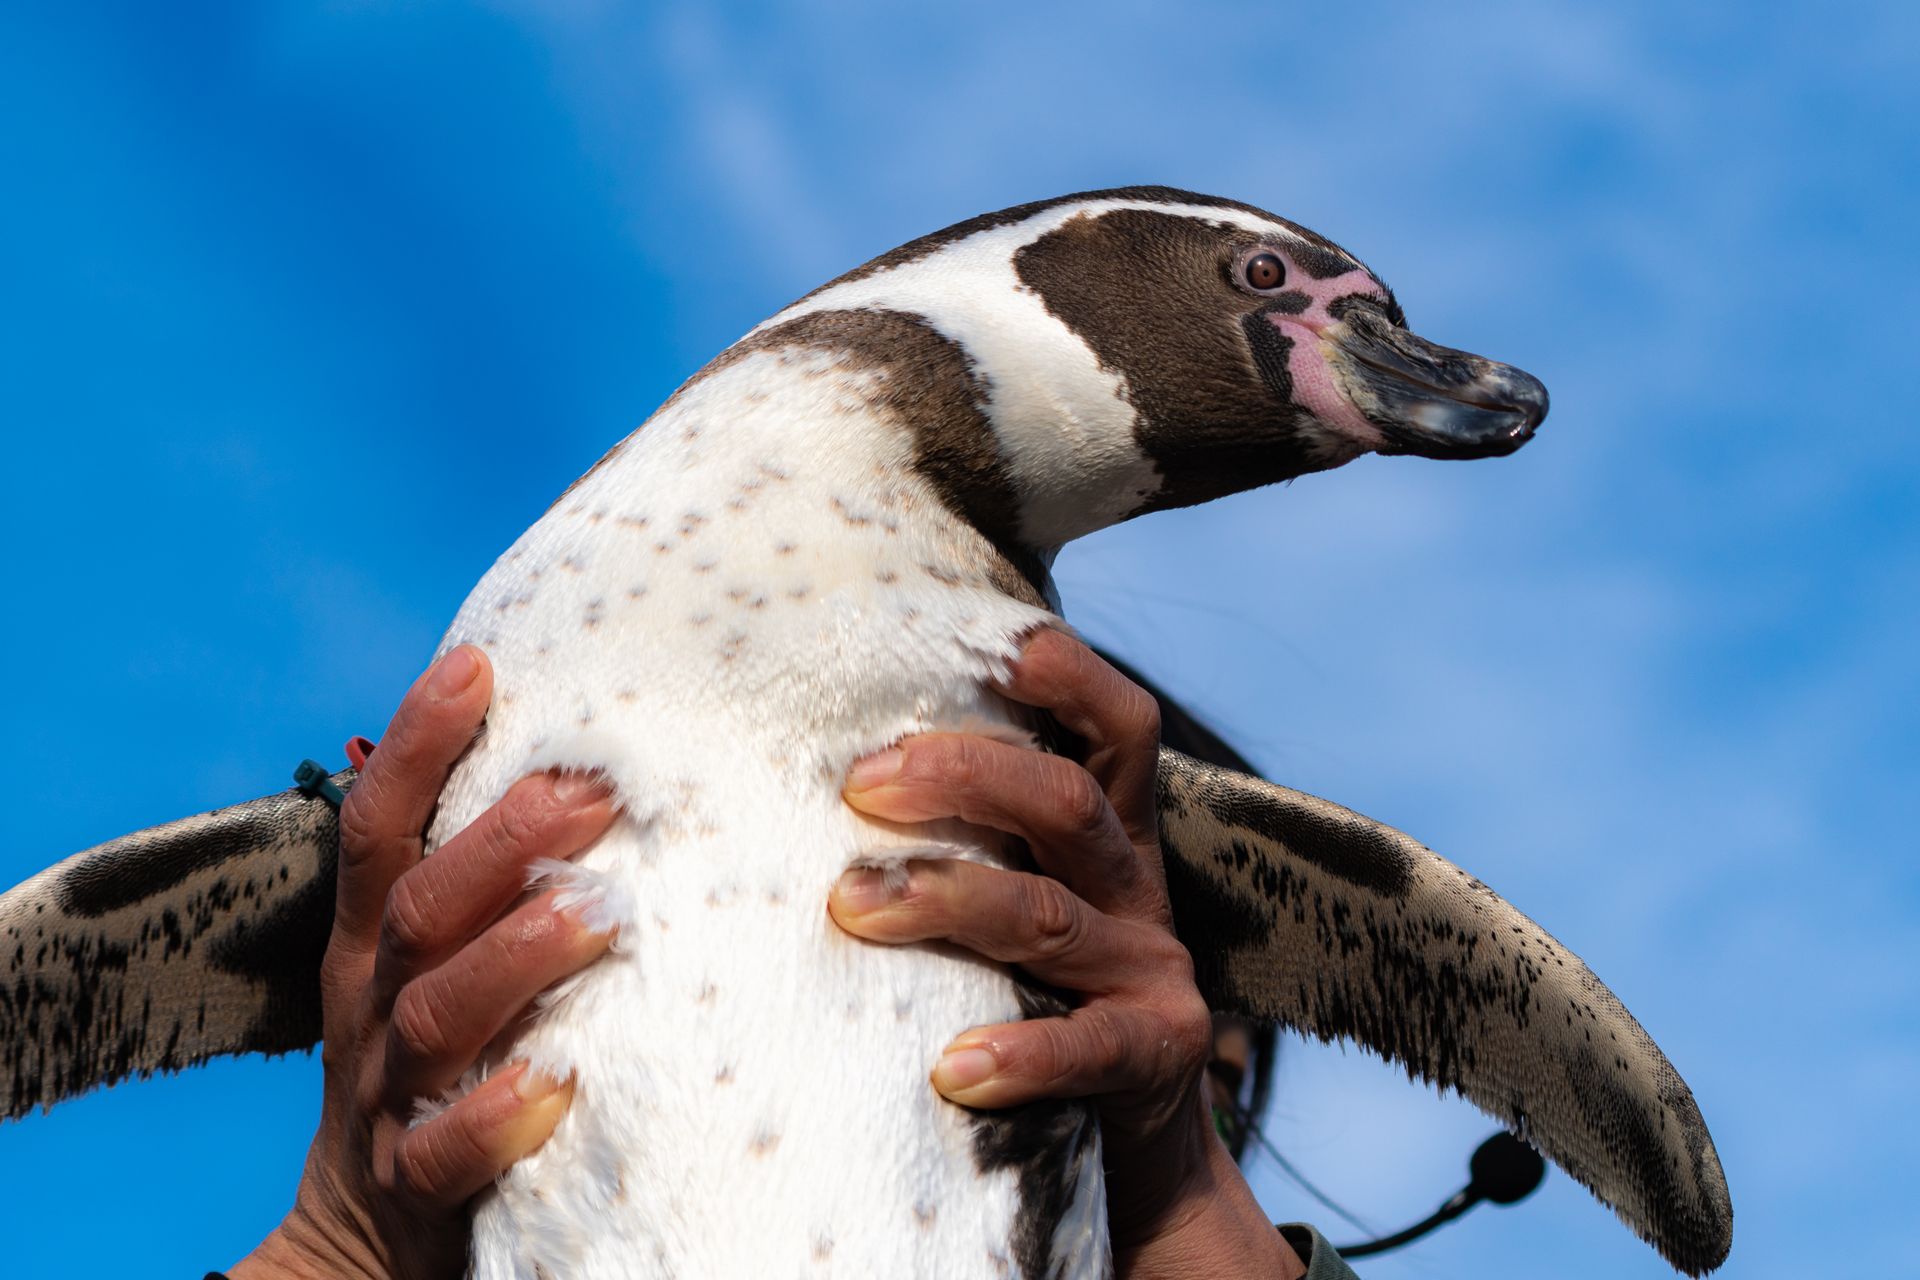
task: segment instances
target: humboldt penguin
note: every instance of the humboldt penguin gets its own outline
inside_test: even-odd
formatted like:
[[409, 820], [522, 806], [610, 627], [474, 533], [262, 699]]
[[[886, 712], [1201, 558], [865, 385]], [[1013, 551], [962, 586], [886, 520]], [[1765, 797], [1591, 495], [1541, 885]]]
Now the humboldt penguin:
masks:
[[[625, 816], [596, 846], [549, 873], [621, 930], [619, 947], [560, 993], [510, 1052], [578, 1081], [572, 1109], [550, 1141], [477, 1201], [473, 1266], [479, 1278], [797, 1275], [1094, 1277], [1110, 1271], [1097, 1126], [1087, 1105], [1068, 1100], [989, 1119], [942, 1101], [925, 1076], [949, 1036], [1038, 1007], [1018, 975], [934, 948], [875, 949], [837, 933], [819, 906], [845, 867], [949, 855], [1007, 866], [1020, 852], [957, 823], [886, 827], [848, 810], [838, 792], [849, 763], [913, 733], [960, 728], [1021, 736], [1042, 727], [990, 690], [1028, 631], [1057, 620], [1049, 567], [1062, 543], [1115, 522], [1338, 466], [1367, 452], [1458, 459], [1505, 455], [1527, 443], [1547, 411], [1545, 389], [1523, 371], [1416, 337], [1388, 287], [1330, 240], [1253, 206], [1163, 187], [1085, 192], [978, 216], [890, 251], [803, 297], [720, 354], [570, 488], [484, 575], [444, 638], [485, 648], [497, 673], [487, 729], [442, 793], [429, 847], [462, 828], [530, 770], [596, 770], [616, 787]], [[1456, 1089], [1540, 1148], [1684, 1272], [1715, 1268], [1730, 1247], [1731, 1209], [1716, 1152], [1689, 1090], [1647, 1033], [1575, 956], [1482, 884], [1410, 838], [1339, 806], [1165, 750], [1159, 776], [1164, 842], [1178, 930], [1213, 1007], [1369, 1047], [1437, 1086]], [[0, 897], [0, 1100], [14, 1117], [93, 1086], [222, 1054], [307, 1047], [319, 1034], [316, 973], [332, 900], [334, 814], [317, 786], [131, 835], [77, 855]]]

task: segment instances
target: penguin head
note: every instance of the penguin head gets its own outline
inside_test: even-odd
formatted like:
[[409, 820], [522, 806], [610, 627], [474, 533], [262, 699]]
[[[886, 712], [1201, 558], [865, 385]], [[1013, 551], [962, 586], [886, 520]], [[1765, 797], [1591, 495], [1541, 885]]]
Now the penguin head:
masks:
[[819, 311], [871, 310], [913, 316], [956, 347], [972, 370], [995, 468], [1013, 487], [1021, 542], [1040, 551], [1134, 514], [1186, 505], [1339, 465], [1368, 452], [1460, 459], [1510, 454], [1529, 439], [1548, 411], [1546, 389], [1521, 370], [1416, 337], [1388, 286], [1351, 254], [1311, 231], [1253, 206], [1168, 188], [1144, 187], [1082, 193], [984, 215], [904, 245], [811, 294], [768, 324]]

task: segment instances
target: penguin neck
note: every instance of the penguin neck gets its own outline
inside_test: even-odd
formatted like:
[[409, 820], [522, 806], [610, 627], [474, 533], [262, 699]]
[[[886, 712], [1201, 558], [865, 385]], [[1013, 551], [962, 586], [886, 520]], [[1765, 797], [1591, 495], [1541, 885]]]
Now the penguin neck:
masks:
[[901, 415], [897, 374], [847, 361], [844, 352], [792, 346], [729, 354], [681, 389], [651, 420], [613, 450], [565, 494], [505, 557], [553, 577], [585, 574], [592, 599], [641, 601], [650, 609], [682, 610], [694, 629], [744, 610], [741, 623], [833, 598], [912, 623], [978, 611], [957, 597], [996, 595], [1029, 610], [1057, 611], [1057, 594], [1049, 570], [1054, 555], [980, 529], [957, 512], [951, 476], [927, 471], [925, 433]]
[[[1023, 636], [1052, 617], [1042, 593], [977, 529], [955, 514], [915, 462], [912, 436], [873, 402], [874, 379], [823, 352], [756, 355], [689, 386], [569, 492], [503, 556], [469, 598], [446, 641], [479, 643], [495, 658], [497, 695], [489, 732], [548, 753], [585, 736], [600, 740], [539, 764], [605, 769], [629, 797], [645, 797], [682, 774], [690, 737], [660, 758], [661, 725], [700, 724], [704, 742], [751, 754], [804, 790], [841, 776], [852, 760], [911, 733], [1025, 718], [983, 686], [1006, 673]], [[501, 785], [529, 767], [526, 754], [504, 753], [498, 765]]]
[[[836, 551], [837, 566], [817, 566], [837, 578], [861, 574], [905, 551], [943, 578], [983, 583], [1022, 604], [1059, 612], [1059, 597], [1050, 573], [1058, 546], [1036, 546], [1021, 536], [1021, 504], [981, 403], [986, 393], [964, 352], [913, 315], [865, 311], [812, 315], [744, 338], [684, 384], [642, 428], [607, 454], [555, 504], [549, 515], [624, 520], [628, 529], [646, 528], [662, 556], [693, 540], [711, 523], [749, 514], [761, 529], [816, 527], [818, 546]], [[822, 500], [834, 518], [821, 529], [806, 504]], [[795, 535], [777, 540], [782, 555], [798, 553]], [[658, 511], [678, 509], [662, 524]]]

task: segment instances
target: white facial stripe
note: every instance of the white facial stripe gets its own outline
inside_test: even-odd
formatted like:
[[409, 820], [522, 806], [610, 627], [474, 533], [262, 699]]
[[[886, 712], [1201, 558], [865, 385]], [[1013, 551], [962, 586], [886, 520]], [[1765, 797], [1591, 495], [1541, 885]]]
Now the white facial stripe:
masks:
[[[1133, 199], [1097, 199], [1053, 206], [1021, 222], [982, 230], [915, 260], [831, 287], [768, 319], [755, 332], [818, 311], [865, 309], [896, 310], [922, 315], [935, 330], [964, 347], [990, 388], [986, 414], [1023, 502], [1021, 537], [1037, 549], [1049, 549], [1126, 517], [1162, 487], [1158, 467], [1139, 448], [1134, 435], [1136, 416], [1123, 377], [1102, 367], [1088, 344], [1047, 311], [1040, 297], [1018, 280], [1015, 253], [1074, 218], [1123, 210], [1143, 210], [1228, 224], [1285, 244], [1307, 244], [1294, 230], [1240, 210], [1205, 204], [1169, 204]], [[1089, 505], [1090, 488], [1103, 496]]]

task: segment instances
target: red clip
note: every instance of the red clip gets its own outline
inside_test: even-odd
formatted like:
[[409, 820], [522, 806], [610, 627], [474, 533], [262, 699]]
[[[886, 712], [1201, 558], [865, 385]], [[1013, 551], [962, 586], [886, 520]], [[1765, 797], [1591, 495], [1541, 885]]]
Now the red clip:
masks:
[[364, 770], [368, 758], [375, 749], [376, 744], [363, 736], [356, 735], [347, 741], [344, 751], [355, 770]]

